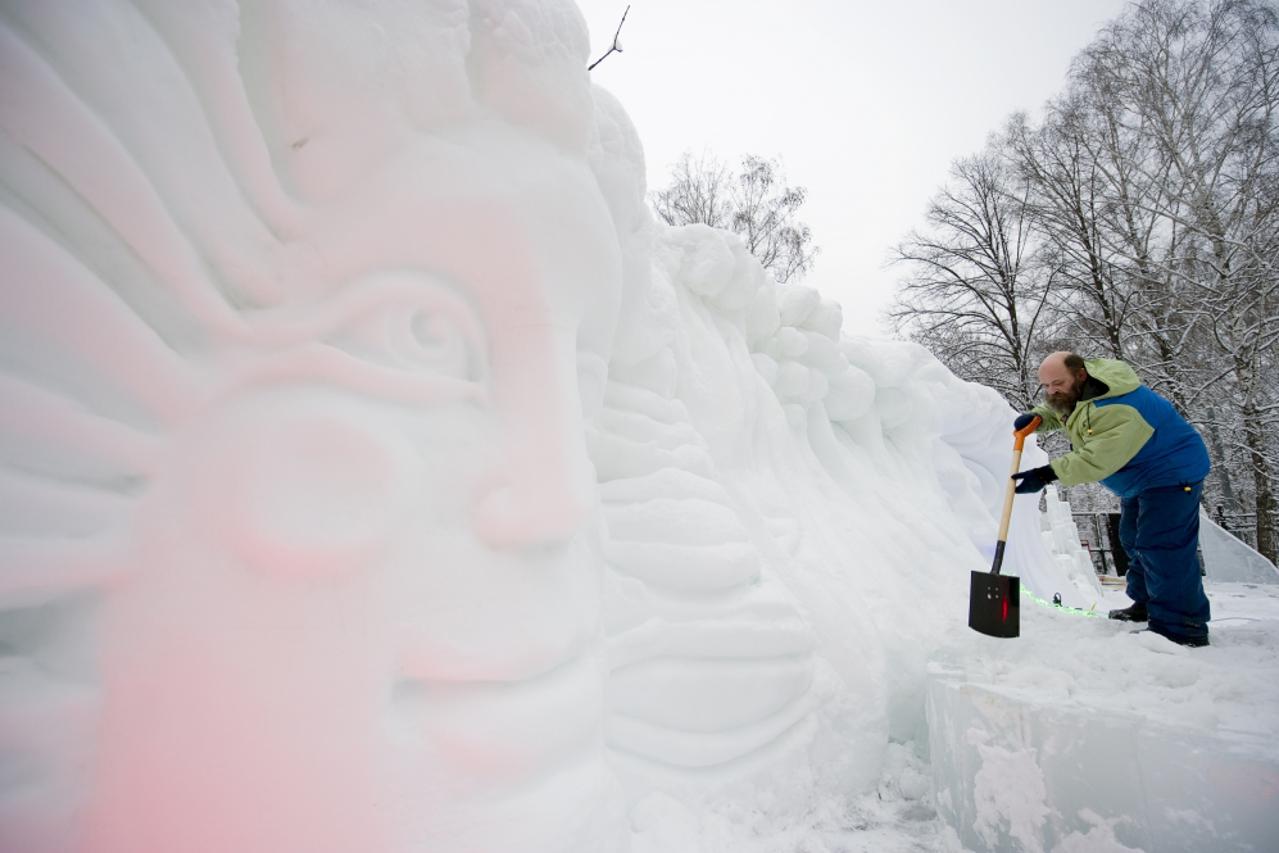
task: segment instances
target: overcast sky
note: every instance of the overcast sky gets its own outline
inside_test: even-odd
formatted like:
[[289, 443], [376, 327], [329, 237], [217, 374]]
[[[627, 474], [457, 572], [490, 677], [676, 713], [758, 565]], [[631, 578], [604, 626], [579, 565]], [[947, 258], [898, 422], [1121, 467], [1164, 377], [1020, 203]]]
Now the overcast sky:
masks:
[[[847, 332], [881, 335], [879, 316], [903, 270], [885, 265], [892, 246], [921, 221], [928, 201], [943, 182], [953, 159], [977, 151], [1013, 110], [1036, 111], [1063, 88], [1069, 63], [1104, 23], [1121, 13], [1129, 0], [741, 0], [635, 0], [622, 31], [623, 53], [610, 56], [592, 72], [593, 79], [619, 97], [636, 125], [646, 151], [649, 188], [663, 186], [682, 151], [707, 152], [734, 162], [747, 152], [781, 158], [789, 183], [806, 186], [810, 195], [799, 217], [811, 227], [821, 254], [805, 282], [844, 305]], [[607, 49], [626, 4], [623, 0], [578, 0], [591, 31], [592, 61]]]

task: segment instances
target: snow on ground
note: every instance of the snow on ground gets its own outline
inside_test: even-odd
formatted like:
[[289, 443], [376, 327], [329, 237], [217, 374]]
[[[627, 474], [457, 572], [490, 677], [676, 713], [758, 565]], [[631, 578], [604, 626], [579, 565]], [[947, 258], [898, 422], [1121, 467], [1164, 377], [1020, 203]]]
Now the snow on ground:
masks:
[[[984, 637], [957, 635], [936, 655], [930, 667], [930, 757], [940, 812], [973, 849], [1096, 849], [1097, 834], [1106, 836], [1110, 849], [1179, 850], [1266, 850], [1279, 836], [1274, 799], [1279, 776], [1279, 585], [1208, 583], [1214, 615], [1210, 648], [1182, 648], [1136, 626], [1049, 607], [1023, 609], [1023, 638], [1001, 645]], [[1109, 592], [1097, 610], [1128, 605], [1121, 592]]]
[[[1219, 587], [1213, 647], [1191, 652], [1087, 618], [1025, 606], [1021, 640], [992, 641], [966, 629], [969, 571], [987, 568], [1007, 478], [1013, 411], [991, 390], [959, 381], [918, 345], [846, 337], [841, 307], [807, 287], [775, 285], [736, 236], [704, 227], [659, 227], [646, 208], [642, 143], [620, 103], [590, 84], [582, 17], [568, 0], [210, 3], [107, 0], [75, 4], [5, 4], [0, 15], [0, 238], [6, 253], [0, 319], [0, 848], [24, 851], [314, 853], [933, 850], [1017, 842], [1070, 849], [1140, 837], [1102, 802], [1081, 818], [1037, 760], [1040, 740], [1009, 742], [973, 708], [939, 700], [942, 679], [1026, 707], [1099, 720], [1118, 714], [1236, 746], [1263, 772], [1272, 764], [1275, 626], [1269, 590]], [[1070, 539], [1066, 510], [1019, 499], [1004, 566], [1039, 596], [1086, 608], [1102, 593]], [[970, 747], [994, 763], [949, 773]], [[1167, 801], [1185, 823], [1203, 817], [1196, 804]], [[1079, 765], [1086, 782], [1113, 769], [1092, 760]]]
[[[1007, 695], [1053, 704], [1064, 709], [1085, 709], [1104, 714], [1132, 712], [1154, 722], [1223, 736], [1269, 738], [1276, 748], [1271, 757], [1279, 757], [1279, 695], [1279, 648], [1274, 641], [1279, 629], [1279, 586], [1209, 582], [1206, 586], [1212, 606], [1211, 645], [1203, 650], [1180, 647], [1135, 625], [1041, 606], [1023, 607], [1023, 641], [998, 644], [986, 637], [959, 633], [949, 639], [939, 661], [962, 670], [966, 680], [996, 687]], [[1109, 590], [1098, 604], [1098, 614], [1132, 603], [1121, 591]]]
[[[968, 778], [942, 777], [929, 764], [925, 743], [890, 744], [882, 776], [872, 792], [841, 796], [830, 792], [782, 819], [726, 804], [700, 815], [668, 798], [646, 801], [632, 816], [637, 851], [705, 851], [709, 853], [905, 853], [994, 849], [1088, 853], [1272, 849], [1279, 832], [1273, 805], [1279, 770], [1279, 585], [1208, 583], [1214, 615], [1210, 648], [1184, 649], [1130, 625], [1024, 602], [1022, 637], [1011, 641], [986, 638], [955, 624], [932, 666], [942, 680], [993, 695], [1016, 713], [999, 721], [1015, 732], [1028, 733], [1047, 710], [1059, 719], [1045, 734], [1085, 739], [1125, 726], [1147, 730], [1145, 762], [1159, 768], [1159, 748], [1189, 751], [1189, 761], [1207, 772], [1191, 779], [1201, 789], [1174, 792], [1184, 803], [1145, 815], [1117, 810], [1134, 802], [1123, 786], [1134, 779], [1124, 764], [1130, 742], [1105, 740], [1086, 766], [1076, 766], [1088, 783], [1102, 791], [1101, 804], [1062, 818], [1059, 802], [1046, 800], [1050, 783], [1034, 750], [1012, 751], [982, 740], [993, 732], [983, 726], [971, 730], [990, 760], [964, 769]], [[970, 785], [980, 802], [963, 827], [969, 846], [939, 813], [938, 801]], [[1226, 820], [1242, 801], [1251, 799], [1251, 826], [1233, 827]], [[1098, 610], [1128, 604], [1122, 592], [1111, 590], [1098, 603]], [[1147, 801], [1171, 796], [1148, 779]], [[1151, 837], [1161, 823], [1169, 830], [1161, 837]]]

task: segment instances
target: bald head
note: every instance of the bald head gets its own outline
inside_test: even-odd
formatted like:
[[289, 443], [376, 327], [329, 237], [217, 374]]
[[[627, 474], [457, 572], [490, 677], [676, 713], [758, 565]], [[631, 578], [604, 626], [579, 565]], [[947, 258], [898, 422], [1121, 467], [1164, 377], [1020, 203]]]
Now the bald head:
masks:
[[1038, 378], [1046, 393], [1049, 404], [1064, 415], [1068, 415], [1074, 408], [1079, 398], [1088, 375], [1082, 358], [1073, 352], [1059, 351], [1051, 354], [1044, 359], [1038, 369]]
[[1041, 363], [1038, 370], [1040, 382], [1046, 385], [1049, 379], [1068, 372], [1073, 373], [1077, 370], [1083, 368], [1083, 359], [1072, 351], [1058, 351], [1048, 355]]

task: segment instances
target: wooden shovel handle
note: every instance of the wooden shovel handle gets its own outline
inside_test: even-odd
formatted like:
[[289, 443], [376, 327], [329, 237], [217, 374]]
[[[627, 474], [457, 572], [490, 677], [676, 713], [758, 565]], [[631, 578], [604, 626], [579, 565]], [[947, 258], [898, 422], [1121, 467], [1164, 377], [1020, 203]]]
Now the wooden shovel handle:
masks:
[[1019, 472], [1025, 439], [1037, 429], [1043, 421], [1037, 414], [1025, 427], [1014, 432], [1015, 441], [1010, 474], [1007, 484], [1004, 505], [998, 535], [995, 558], [991, 570], [993, 574], [999, 574], [1002, 563], [1004, 549], [1008, 533], [1015, 494], [1015, 483], [1010, 476]]

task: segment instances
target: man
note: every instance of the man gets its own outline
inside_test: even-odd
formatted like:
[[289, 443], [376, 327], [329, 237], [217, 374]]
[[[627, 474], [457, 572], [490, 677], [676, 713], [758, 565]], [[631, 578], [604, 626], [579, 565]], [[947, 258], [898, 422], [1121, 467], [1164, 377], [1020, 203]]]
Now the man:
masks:
[[1017, 493], [1032, 494], [1055, 480], [1066, 486], [1099, 481], [1121, 499], [1120, 540], [1130, 559], [1126, 591], [1135, 604], [1109, 613], [1112, 619], [1149, 623], [1149, 629], [1175, 642], [1191, 646], [1208, 645], [1209, 603], [1204, 593], [1197, 556], [1200, 490], [1211, 465], [1204, 444], [1196, 430], [1180, 416], [1169, 402], [1142, 384], [1130, 366], [1118, 360], [1084, 359], [1072, 352], [1054, 352], [1043, 361], [1037, 374], [1049, 402], [1017, 418], [1015, 428], [1023, 428], [1036, 414], [1043, 419], [1039, 432], [1066, 429], [1073, 450], [1044, 466], [1014, 474]]

